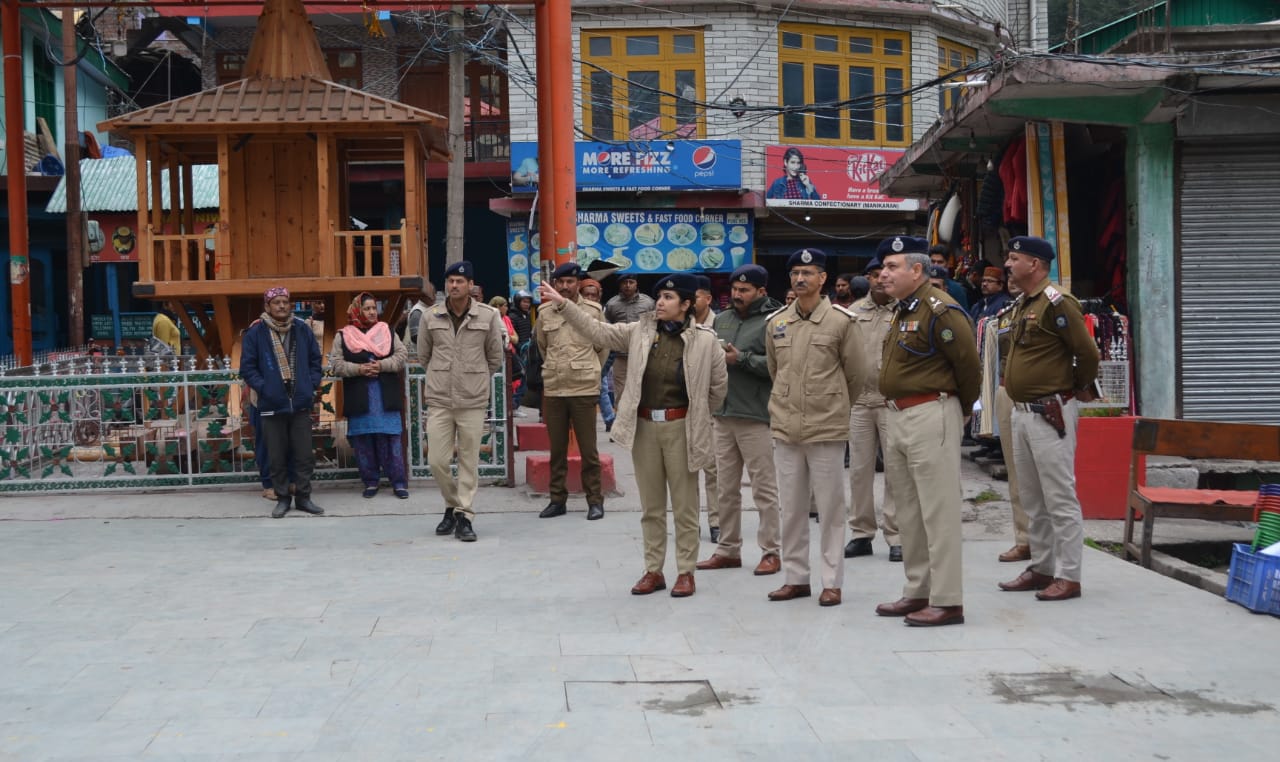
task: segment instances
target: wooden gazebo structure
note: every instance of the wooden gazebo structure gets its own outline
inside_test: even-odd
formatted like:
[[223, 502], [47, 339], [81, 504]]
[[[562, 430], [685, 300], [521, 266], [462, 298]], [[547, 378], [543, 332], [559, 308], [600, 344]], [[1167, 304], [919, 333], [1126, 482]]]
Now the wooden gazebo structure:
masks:
[[[266, 0], [244, 68], [246, 79], [108, 120], [98, 128], [129, 136], [135, 143], [137, 157], [139, 280], [133, 286], [134, 296], [168, 302], [183, 322], [199, 355], [239, 355], [239, 335], [262, 311], [261, 295], [268, 286], [284, 285], [296, 299], [322, 300], [327, 306], [326, 332], [331, 335], [347, 303], [357, 292], [368, 291], [388, 300], [384, 318], [394, 323], [408, 298], [421, 291], [427, 274], [424, 163], [429, 158], [446, 159], [443, 116], [331, 82], [326, 61], [301, 0]], [[404, 217], [398, 230], [350, 230], [347, 176], [352, 162], [404, 163]], [[192, 166], [216, 163], [219, 176], [219, 222], [209, 230], [197, 229], [192, 206]], [[162, 205], [162, 171], [167, 168], [173, 212], [171, 230], [166, 233]], [[188, 310], [201, 320], [198, 328], [188, 315]]]

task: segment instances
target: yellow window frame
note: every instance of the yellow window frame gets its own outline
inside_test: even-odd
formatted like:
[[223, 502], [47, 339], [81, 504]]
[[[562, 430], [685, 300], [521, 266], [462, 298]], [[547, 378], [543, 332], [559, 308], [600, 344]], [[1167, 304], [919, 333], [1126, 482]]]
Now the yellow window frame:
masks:
[[[851, 100], [850, 67], [871, 68], [874, 73], [873, 93], [885, 93], [890, 89], [886, 84], [887, 72], [899, 69], [901, 73], [901, 86], [892, 88], [904, 90], [911, 86], [911, 33], [904, 31], [814, 24], [781, 24], [778, 30], [778, 98], [780, 106], [784, 106], [784, 73], [788, 64], [805, 66], [803, 103], [817, 103], [812, 64], [836, 66], [839, 73], [839, 101]], [[803, 113], [803, 136], [788, 134], [786, 126], [788, 118], [785, 114], [779, 117], [779, 137], [781, 142], [803, 142], [820, 145], [849, 145], [910, 146], [912, 138], [911, 102], [909, 96], [901, 99], [902, 117], [902, 134], [899, 140], [888, 138], [888, 121], [889, 104], [882, 101], [876, 104], [874, 138], [856, 138], [852, 136], [850, 108], [840, 109], [840, 137], [816, 137], [816, 115], [811, 111]], [[801, 47], [788, 46], [792, 35], [800, 35]], [[820, 43], [829, 48], [832, 36], [836, 41], [836, 50], [818, 49]], [[870, 51], [861, 43], [870, 40]], [[889, 53], [895, 47], [899, 54]]]
[[[705, 70], [703, 32], [702, 28], [637, 28], [633, 29], [583, 29], [580, 35], [582, 64], [580, 81], [584, 132], [593, 139], [615, 140], [703, 138], [706, 131], [704, 110], [687, 104], [683, 108], [692, 109], [694, 121], [677, 124], [677, 72], [693, 72], [694, 101], [705, 101]], [[630, 125], [631, 109], [628, 93], [628, 72], [657, 71], [659, 96], [657, 121], [650, 120], [634, 128]], [[592, 75], [607, 71], [612, 82], [611, 122], [609, 130], [596, 129]], [[654, 55], [627, 55], [627, 38], [644, 38], [658, 37], [658, 52]], [[693, 52], [675, 53], [676, 37], [693, 36]], [[592, 40], [607, 40], [611, 49], [609, 55], [592, 55]]]
[[[962, 75], [949, 76], [955, 71], [973, 64], [977, 59], [977, 49], [940, 37], [938, 37], [938, 76], [950, 82], [962, 81], [966, 77]], [[960, 101], [967, 89], [955, 87], [941, 87], [939, 101], [940, 111], [944, 113], [952, 108]]]

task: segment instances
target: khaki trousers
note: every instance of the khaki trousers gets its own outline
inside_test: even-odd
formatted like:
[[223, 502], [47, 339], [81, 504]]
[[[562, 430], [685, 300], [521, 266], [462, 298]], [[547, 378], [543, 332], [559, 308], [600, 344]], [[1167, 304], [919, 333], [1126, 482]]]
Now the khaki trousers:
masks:
[[678, 573], [694, 573], [696, 564], [699, 541], [698, 485], [696, 473], [689, 471], [685, 420], [658, 423], [641, 418], [637, 422], [632, 452], [636, 481], [642, 509], [641, 523], [646, 571], [661, 573], [665, 564], [667, 545], [667, 505], [668, 491], [675, 530], [675, 554]]
[[551, 502], [567, 502], [568, 447], [570, 426], [576, 436], [581, 458], [582, 483], [588, 504], [603, 504], [601, 469], [597, 446], [596, 409], [598, 395], [570, 397], [544, 397], [543, 412], [550, 445], [550, 470], [549, 495]]
[[1030, 570], [1075, 582], [1080, 582], [1083, 550], [1083, 517], [1076, 490], [1074, 468], [1079, 404], [1072, 399], [1062, 406], [1066, 435], [1062, 437], [1037, 413], [1013, 408], [1012, 429], [1014, 437], [1014, 454], [1019, 476], [1019, 490], [1029, 522], [1028, 533], [1031, 555]]
[[718, 417], [714, 421], [719, 494], [717, 499], [721, 533], [715, 554], [731, 558], [741, 558], [742, 535], [741, 525], [742, 509], [741, 482], [744, 464], [748, 473], [753, 499], [759, 514], [757, 541], [763, 555], [780, 555], [780, 516], [778, 489], [769, 424], [744, 418]]
[[626, 382], [627, 369], [628, 363], [628, 355], [623, 355], [615, 354], [612, 368], [615, 408], [617, 403], [621, 401]]
[[[718, 461], [702, 471], [705, 487], [705, 503], [709, 527], [721, 527], [721, 520], [718, 507]], [[713, 442], [715, 436], [713, 432]]]
[[1016, 459], [1014, 455], [1012, 418], [1013, 402], [1002, 385], [997, 387], [995, 400], [998, 425], [1007, 473], [1007, 479], [1015, 533], [1015, 545], [1028, 546], [1028, 517], [1022, 506], [1017, 476]]
[[889, 410], [884, 406], [873, 407], [855, 404], [851, 409], [850, 422], [850, 457], [849, 474], [851, 507], [849, 521], [852, 539], [874, 539], [878, 525], [888, 546], [900, 545], [893, 490], [886, 478], [882, 510], [878, 511], [875, 503], [874, 490], [875, 465], [878, 451], [886, 439]]
[[774, 439], [774, 463], [782, 490], [781, 545], [785, 584], [810, 585], [810, 533], [809, 510], [811, 494], [819, 515], [822, 588], [840, 589], [842, 585], [844, 568], [843, 546], [847, 511], [843, 481], [832, 477], [842, 471], [845, 441], [794, 444]]
[[884, 454], [886, 481], [894, 491], [907, 581], [903, 589], [903, 597], [928, 600], [932, 606], [957, 606], [963, 604], [960, 454], [963, 420], [958, 399], [953, 396], [943, 400], [914, 406], [902, 411], [889, 411], [888, 442]]
[[[483, 408], [465, 409], [450, 409], [432, 406], [428, 411], [427, 431], [428, 461], [432, 475], [440, 489], [446, 508], [453, 508], [456, 513], [464, 515], [469, 521], [474, 519], [473, 501], [478, 487], [479, 451], [487, 410]], [[457, 453], [457, 476], [453, 474], [451, 467], [455, 446]]]

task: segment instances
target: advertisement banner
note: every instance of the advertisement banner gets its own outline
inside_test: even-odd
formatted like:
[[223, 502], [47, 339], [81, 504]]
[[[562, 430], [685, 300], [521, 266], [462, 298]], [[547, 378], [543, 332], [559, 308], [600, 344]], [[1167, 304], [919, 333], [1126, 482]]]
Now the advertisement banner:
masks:
[[[741, 142], [737, 140], [677, 140], [673, 141], [631, 142], [620, 144], [593, 142], [576, 142], [574, 161], [577, 191], [737, 190], [741, 188]], [[533, 192], [537, 190], [539, 169], [536, 142], [514, 142], [511, 147], [513, 192]]]
[[[663, 210], [578, 210], [577, 218], [578, 263], [585, 268], [599, 258], [621, 266], [619, 271], [638, 274], [679, 272], [728, 273], [753, 259], [753, 215], [750, 211], [698, 210], [679, 211]], [[510, 292], [536, 288], [542, 277], [540, 237], [536, 230], [531, 233], [524, 221], [508, 222], [508, 251]]]
[[888, 197], [879, 191], [878, 177], [902, 156], [904, 150], [886, 149], [769, 145], [766, 149], [766, 207], [836, 208], [874, 210], [913, 211], [921, 208], [920, 200]]

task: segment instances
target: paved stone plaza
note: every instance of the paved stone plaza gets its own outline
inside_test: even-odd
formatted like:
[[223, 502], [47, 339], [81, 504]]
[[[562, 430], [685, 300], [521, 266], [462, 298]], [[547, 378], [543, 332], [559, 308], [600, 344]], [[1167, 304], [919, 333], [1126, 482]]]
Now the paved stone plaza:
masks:
[[[516, 489], [482, 488], [474, 545], [432, 535], [441, 505], [432, 485], [417, 485], [409, 502], [382, 496], [367, 502], [345, 486], [316, 493], [330, 516], [266, 519], [270, 504], [247, 490], [175, 495], [47, 496], [0, 498], [0, 672], [0, 760], [316, 760], [779, 760], [1275, 759], [1280, 717], [1280, 622], [1096, 551], [1086, 550], [1083, 599], [1054, 604], [995, 589], [1018, 570], [994, 559], [1008, 544], [997, 512], [966, 522], [966, 625], [928, 631], [873, 615], [874, 604], [900, 595], [902, 566], [888, 563], [882, 543], [873, 557], [849, 561], [843, 606], [819, 609], [815, 598], [772, 604], [764, 597], [782, 578], [751, 576], [757, 554], [748, 548], [745, 569], [697, 573], [698, 594], [688, 599], [627, 594], [642, 571], [638, 507], [626, 454], [617, 452], [625, 496], [611, 499], [604, 521], [584, 522], [580, 503], [566, 518], [538, 520], [541, 504]], [[968, 493], [989, 486], [966, 470]]]

